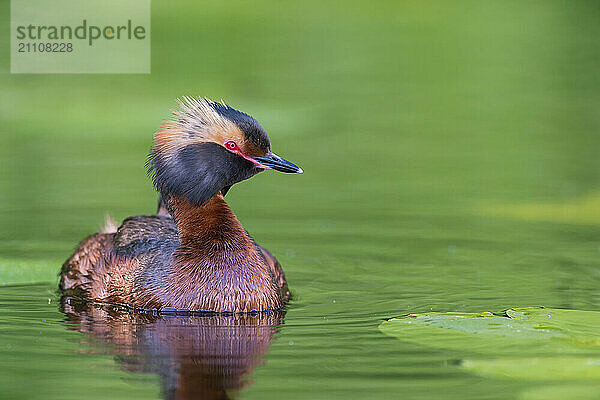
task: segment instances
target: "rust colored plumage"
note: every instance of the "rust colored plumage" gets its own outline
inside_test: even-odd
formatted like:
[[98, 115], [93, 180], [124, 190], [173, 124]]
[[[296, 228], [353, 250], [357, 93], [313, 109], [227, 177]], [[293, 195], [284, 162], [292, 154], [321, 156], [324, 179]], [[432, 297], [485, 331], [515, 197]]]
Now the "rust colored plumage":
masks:
[[149, 162], [155, 185], [161, 196], [158, 214], [128, 217], [115, 232], [99, 233], [86, 238], [62, 267], [60, 289], [70, 295], [143, 309], [227, 312], [250, 312], [280, 309], [289, 298], [289, 291], [282, 268], [275, 258], [249, 236], [223, 198], [232, 185], [268, 168], [285, 172], [303, 172], [300, 168], [270, 153], [270, 141], [262, 128], [254, 119], [225, 105], [208, 100], [186, 98], [173, 120], [166, 123], [156, 135]]
[[62, 267], [60, 289], [70, 294], [110, 303], [121, 304], [144, 309], [165, 309], [228, 312], [249, 312], [279, 309], [288, 299], [289, 293], [283, 271], [275, 258], [265, 249], [256, 244], [243, 228], [221, 195], [217, 194], [204, 206], [195, 206], [180, 198], [172, 199], [172, 209], [177, 219], [156, 215], [138, 216], [125, 220], [115, 234], [94, 234], [85, 240]]

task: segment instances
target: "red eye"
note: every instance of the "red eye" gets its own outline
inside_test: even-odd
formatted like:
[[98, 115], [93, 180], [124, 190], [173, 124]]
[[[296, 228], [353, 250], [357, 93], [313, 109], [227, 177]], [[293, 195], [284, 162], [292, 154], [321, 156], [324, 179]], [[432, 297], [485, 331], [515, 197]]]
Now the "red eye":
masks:
[[225, 146], [228, 150], [232, 150], [233, 151], [238, 149], [238, 147], [236, 143], [232, 141], [229, 141], [225, 143]]

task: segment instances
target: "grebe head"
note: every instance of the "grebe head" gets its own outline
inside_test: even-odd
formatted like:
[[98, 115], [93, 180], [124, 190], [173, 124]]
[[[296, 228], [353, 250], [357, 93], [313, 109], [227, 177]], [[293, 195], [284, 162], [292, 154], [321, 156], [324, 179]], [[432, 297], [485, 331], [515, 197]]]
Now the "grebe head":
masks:
[[162, 197], [175, 196], [185, 197], [191, 204], [203, 204], [221, 190], [224, 194], [233, 184], [249, 178], [257, 173], [267, 169], [290, 173], [303, 173], [302, 169], [271, 152], [270, 140], [261, 125], [253, 118], [222, 103], [218, 103], [208, 99], [185, 97], [179, 101], [180, 110], [173, 111], [173, 118], [165, 122], [155, 134], [148, 164], [155, 186]]

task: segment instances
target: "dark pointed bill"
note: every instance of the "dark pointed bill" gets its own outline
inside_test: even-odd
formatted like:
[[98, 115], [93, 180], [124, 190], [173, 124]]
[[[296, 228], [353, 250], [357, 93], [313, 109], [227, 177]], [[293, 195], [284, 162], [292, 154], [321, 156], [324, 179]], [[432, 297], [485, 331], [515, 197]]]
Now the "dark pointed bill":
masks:
[[267, 169], [271, 169], [282, 172], [287, 173], [303, 173], [303, 170], [299, 167], [288, 161], [272, 153], [270, 153], [265, 156], [261, 157], [253, 157], [260, 165], [259, 166]]

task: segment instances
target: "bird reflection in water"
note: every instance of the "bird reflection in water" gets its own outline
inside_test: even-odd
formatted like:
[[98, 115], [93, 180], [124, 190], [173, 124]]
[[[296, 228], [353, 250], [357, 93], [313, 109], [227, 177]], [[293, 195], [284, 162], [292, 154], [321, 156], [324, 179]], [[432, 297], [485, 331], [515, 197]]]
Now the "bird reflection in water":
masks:
[[87, 334], [110, 344], [123, 368], [127, 372], [155, 373], [160, 376], [164, 399], [226, 399], [235, 397], [238, 391], [251, 382], [247, 377], [256, 367], [264, 362], [262, 355], [266, 354], [274, 335], [283, 321], [285, 312], [281, 311], [267, 313], [222, 315], [158, 315], [135, 313], [89, 303], [65, 296], [61, 302], [61, 308], [71, 329]]

